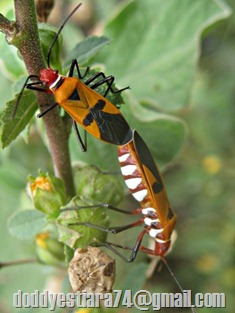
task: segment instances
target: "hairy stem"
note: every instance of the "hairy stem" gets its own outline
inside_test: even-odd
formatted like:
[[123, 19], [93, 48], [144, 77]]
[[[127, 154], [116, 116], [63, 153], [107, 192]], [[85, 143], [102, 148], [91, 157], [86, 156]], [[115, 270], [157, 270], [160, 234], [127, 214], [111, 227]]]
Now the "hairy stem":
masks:
[[[15, 25], [16, 31], [12, 37], [7, 33], [6, 38], [9, 43], [15, 45], [19, 50], [25, 63], [29, 75], [33, 74], [38, 76], [40, 69], [45, 68], [45, 61], [43, 57], [39, 40], [34, 1], [32, 0], [14, 0], [15, 6], [16, 21]], [[72, 170], [68, 145], [68, 133], [65, 129], [65, 127], [57, 109], [54, 109], [44, 116], [43, 120], [44, 120], [47, 136], [48, 136], [50, 149], [54, 166], [55, 175], [63, 179], [66, 187], [67, 195], [70, 197], [75, 194], [75, 190], [73, 180]], [[54, 97], [50, 95], [38, 92], [37, 91], [37, 96], [40, 109], [42, 111], [49, 105], [55, 102]]]

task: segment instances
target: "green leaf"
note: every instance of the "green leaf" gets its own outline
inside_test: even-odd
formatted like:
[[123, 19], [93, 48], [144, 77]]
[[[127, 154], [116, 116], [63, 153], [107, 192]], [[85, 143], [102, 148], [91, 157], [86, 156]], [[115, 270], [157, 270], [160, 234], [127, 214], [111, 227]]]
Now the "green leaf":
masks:
[[134, 117], [138, 115], [138, 119], [133, 119], [133, 114], [131, 109], [135, 107], [136, 104], [135, 99], [131, 98], [132, 94], [128, 92], [127, 96], [132, 107], [125, 107], [125, 116], [132, 127], [137, 130], [140, 135], [145, 141], [158, 165], [162, 167], [171, 161], [176, 157], [184, 143], [186, 138], [187, 130], [187, 126], [185, 122], [181, 119], [173, 116], [161, 113], [142, 107], [139, 108], [138, 112], [134, 112]]
[[35, 95], [32, 91], [24, 91], [23, 96], [22, 94], [21, 100], [14, 118], [12, 118], [15, 107], [16, 102], [18, 98], [18, 93], [14, 99], [8, 102], [6, 107], [2, 114], [0, 123], [2, 127], [1, 132], [1, 138], [2, 148], [6, 147], [23, 131], [30, 121], [34, 115], [38, 107]]
[[[39, 26], [39, 35], [42, 48], [45, 59], [47, 58], [47, 55], [53, 41], [56, 35], [58, 30], [54, 27], [48, 24], [44, 23], [40, 23]], [[60, 60], [61, 52], [63, 41], [62, 36], [59, 36], [56, 41], [51, 51], [50, 58], [50, 64], [51, 68], [57, 69], [60, 73], [61, 71], [61, 64]]]
[[[133, 294], [138, 291], [142, 289], [144, 285], [146, 280], [146, 276], [145, 273], [146, 273], [149, 266], [149, 264], [147, 263], [139, 262], [141, 263], [136, 263], [134, 267], [133, 265], [129, 270], [127, 274], [122, 281], [121, 289], [132, 290], [132, 292]], [[138, 273], [142, 273], [142, 275], [141, 275]]]
[[70, 246], [64, 245], [64, 250], [65, 260], [66, 264], [70, 264], [69, 263], [74, 256], [74, 250], [69, 247]]
[[38, 233], [42, 231], [42, 230], [46, 225], [46, 221], [44, 216], [42, 213], [35, 210], [23, 210], [17, 212], [11, 216], [8, 223], [9, 231], [11, 235], [20, 239], [29, 239], [33, 237]]
[[[104, 227], [108, 227], [109, 223], [108, 217], [106, 216], [105, 209], [97, 206], [95, 209], [83, 208], [84, 209], [65, 211], [61, 212], [57, 220], [58, 229], [59, 235], [59, 240], [67, 245], [71, 248], [75, 249], [80, 247], [85, 247], [90, 244], [98, 241], [101, 242], [105, 242], [107, 233], [101, 230], [86, 226], [82, 225], [68, 225], [74, 223], [82, 223], [87, 222]], [[90, 205], [94, 205], [94, 203], [82, 201], [78, 196], [73, 198], [69, 204], [64, 207], [69, 209], [84, 206]]]
[[205, 29], [220, 20], [229, 16], [231, 12], [229, 8], [223, 0], [214, 1], [212, 0], [199, 0], [195, 1], [183, 0], [168, 1], [156, 0], [148, 0], [144, 1], [130, 1], [124, 6], [121, 9], [108, 23], [103, 33], [113, 40], [112, 45], [104, 49], [96, 60], [105, 64], [107, 71], [118, 77], [118, 83], [122, 86], [131, 86], [131, 92], [133, 97], [139, 102], [135, 109], [138, 113], [140, 102], [151, 103], [156, 110], [160, 107], [165, 110], [178, 110], [187, 105], [191, 87], [194, 79], [196, 67], [199, 55], [199, 44], [200, 36]]
[[77, 60], [79, 64], [84, 64], [88, 62], [103, 46], [108, 44], [110, 42], [108, 38], [104, 36], [98, 37], [93, 36], [89, 36], [81, 42], [74, 47], [74, 48], [68, 55], [65, 62], [65, 66], [69, 66], [70, 65], [72, 60], [75, 59]]

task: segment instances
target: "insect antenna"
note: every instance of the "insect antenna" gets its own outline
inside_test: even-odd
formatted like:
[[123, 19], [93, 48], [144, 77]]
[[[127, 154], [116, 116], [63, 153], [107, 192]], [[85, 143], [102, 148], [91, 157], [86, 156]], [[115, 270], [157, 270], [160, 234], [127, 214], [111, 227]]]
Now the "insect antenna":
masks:
[[[168, 271], [179, 288], [182, 293], [184, 293], [184, 291], [178, 280], [173, 272], [170, 267], [168, 263], [164, 257], [162, 256], [161, 255], [161, 259], [165, 265]], [[191, 306], [191, 311], [194, 313], [196, 313], [196, 309], [192, 307]]]
[[67, 22], [71, 17], [77, 10], [81, 5], [83, 3], [81, 3], [77, 5], [73, 10], [67, 17], [60, 27], [55, 37], [54, 38], [50, 47], [47, 54], [47, 63], [49, 69], [50, 67], [50, 57], [52, 49], [55, 44], [57, 39], [61, 32]]

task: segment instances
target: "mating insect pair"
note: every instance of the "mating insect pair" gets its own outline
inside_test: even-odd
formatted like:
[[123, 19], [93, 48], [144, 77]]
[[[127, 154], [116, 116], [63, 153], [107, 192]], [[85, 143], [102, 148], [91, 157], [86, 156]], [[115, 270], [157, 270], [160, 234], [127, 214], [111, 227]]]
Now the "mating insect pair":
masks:
[[[73, 118], [76, 133], [83, 150], [86, 150], [86, 144], [82, 140], [78, 130], [77, 123], [98, 139], [118, 146], [118, 157], [120, 164], [122, 174], [129, 189], [136, 200], [140, 203], [140, 207], [130, 213], [106, 204], [102, 204], [109, 209], [127, 214], [141, 214], [141, 217], [133, 223], [128, 225], [103, 229], [102, 230], [108, 232], [117, 233], [139, 225], [144, 225], [144, 228], [139, 235], [129, 258], [124, 257], [116, 248], [120, 245], [106, 243], [102, 243], [108, 248], [115, 252], [127, 262], [132, 262], [140, 249], [150, 255], [160, 256], [166, 264], [164, 257], [170, 246], [172, 232], [175, 226], [176, 218], [170, 207], [165, 188], [158, 169], [146, 144], [137, 132], [132, 130], [116, 106], [106, 99], [108, 92], [116, 93], [125, 90], [126, 88], [117, 91], [113, 89], [112, 85], [114, 80], [113, 76], [106, 77], [102, 72], [97, 73], [88, 79], [83, 84], [80, 80], [86, 77], [89, 68], [82, 77], [76, 59], [72, 62], [68, 77], [60, 75], [57, 71], [50, 68], [50, 57], [51, 51], [62, 29], [67, 21], [81, 5], [80, 3], [71, 13], [64, 22], [60, 28], [48, 52], [47, 60], [48, 68], [40, 70], [40, 76], [32, 75], [28, 77], [19, 96], [16, 107], [19, 105], [21, 96], [25, 88], [48, 93], [53, 93], [57, 102], [51, 106], [39, 115], [39, 118], [43, 116], [59, 104]], [[145, 233], [155, 240], [155, 245], [153, 249], [140, 246]], [[103, 96], [96, 92], [95, 89], [103, 84], [107, 84], [107, 88]], [[101, 229], [99, 226], [85, 223], [85, 225]], [[73, 77], [74, 69], [77, 70], [78, 78]], [[29, 82], [30, 79], [35, 81]]]
[[[83, 150], [86, 150], [86, 145], [82, 140], [77, 127], [77, 122], [87, 131], [97, 138], [106, 142], [118, 145], [118, 151], [121, 170], [127, 185], [135, 198], [140, 202], [141, 208], [133, 212], [140, 213], [145, 216], [127, 227], [119, 228], [119, 231], [144, 223], [145, 227], [138, 239], [137, 243], [130, 261], [133, 261], [138, 250], [142, 239], [145, 233], [147, 233], [156, 240], [156, 245], [153, 251], [146, 248], [140, 248], [150, 254], [164, 256], [170, 245], [170, 237], [175, 225], [176, 217], [170, 208], [165, 189], [158, 170], [146, 145], [137, 132], [132, 130], [120, 112], [118, 108], [105, 98], [109, 91], [114, 93], [123, 91], [129, 87], [116, 91], [111, 87], [114, 80], [113, 76], [106, 77], [102, 72], [97, 73], [83, 83], [79, 80], [86, 76], [88, 69], [82, 77], [77, 61], [73, 60], [68, 77], [62, 76], [55, 70], [50, 67], [50, 55], [53, 47], [62, 29], [67, 21], [82, 4], [78, 4], [64, 22], [60, 28], [48, 52], [47, 60], [48, 68], [40, 70], [40, 75], [30, 75], [27, 79], [19, 95], [16, 107], [19, 105], [22, 94], [25, 88], [48, 93], [53, 93], [57, 102], [38, 115], [43, 116], [59, 104], [72, 117], [78, 138]], [[103, 96], [96, 92], [94, 89], [103, 84], [107, 84], [107, 88]], [[73, 77], [75, 67], [79, 78]], [[32, 79], [36, 79], [36, 81], [28, 82]], [[96, 82], [99, 77], [103, 78]]]

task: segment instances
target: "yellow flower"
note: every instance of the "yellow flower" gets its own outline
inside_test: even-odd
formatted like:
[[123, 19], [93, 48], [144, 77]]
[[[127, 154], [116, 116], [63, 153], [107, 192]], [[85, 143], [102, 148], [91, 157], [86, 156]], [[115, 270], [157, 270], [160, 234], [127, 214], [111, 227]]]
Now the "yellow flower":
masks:
[[64, 262], [65, 257], [64, 254], [64, 246], [62, 243], [58, 242], [58, 239], [48, 232], [43, 232], [45, 233], [40, 233], [36, 235], [36, 251], [38, 260], [42, 263], [54, 266], [60, 266], [60, 267], [65, 265]]
[[43, 233], [40, 233], [36, 235], [36, 241], [37, 245], [44, 249], [46, 249], [47, 245], [46, 244], [45, 238], [46, 240], [49, 236], [49, 233], [47, 232]]
[[211, 254], [207, 254], [200, 257], [197, 262], [197, 267], [201, 272], [205, 272], [206, 273], [216, 271], [216, 270], [220, 265], [220, 259], [216, 256]]
[[35, 179], [35, 180], [30, 186], [31, 191], [33, 196], [35, 196], [35, 195], [37, 188], [50, 192], [54, 191], [53, 190], [50, 180], [46, 177], [45, 177], [40, 176]]
[[222, 166], [221, 160], [216, 156], [212, 155], [209, 155], [205, 157], [202, 162], [205, 169], [209, 174], [217, 174], [220, 170]]

